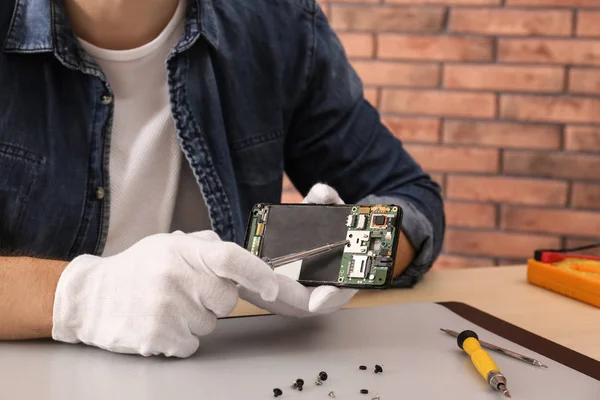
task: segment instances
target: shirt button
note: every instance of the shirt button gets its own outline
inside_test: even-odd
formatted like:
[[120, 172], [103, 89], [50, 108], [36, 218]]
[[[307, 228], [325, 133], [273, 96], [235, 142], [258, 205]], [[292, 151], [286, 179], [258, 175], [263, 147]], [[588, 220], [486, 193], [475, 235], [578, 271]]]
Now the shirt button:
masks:
[[98, 200], [102, 200], [103, 199], [105, 195], [105, 191], [103, 187], [98, 187], [96, 190], [96, 197]]
[[112, 103], [113, 99], [113, 97], [109, 95], [102, 95], [101, 99], [101, 103], [104, 105], [108, 105]]

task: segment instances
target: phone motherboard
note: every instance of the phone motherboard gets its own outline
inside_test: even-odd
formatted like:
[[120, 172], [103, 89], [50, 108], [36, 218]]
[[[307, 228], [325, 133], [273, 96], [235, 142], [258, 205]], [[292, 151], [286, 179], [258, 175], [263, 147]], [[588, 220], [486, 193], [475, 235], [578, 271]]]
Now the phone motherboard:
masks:
[[312, 266], [309, 261], [298, 277], [298, 281], [309, 284], [330, 284], [343, 287], [382, 288], [389, 286], [394, 265], [395, 252], [402, 219], [402, 209], [394, 205], [347, 205], [325, 206], [301, 204], [284, 204], [278, 205], [258, 204], [253, 208], [247, 227], [245, 247], [256, 256], [262, 257], [266, 255], [270, 257], [282, 255], [276, 251], [296, 252], [346, 239], [350, 242], [344, 247], [334, 251], [336, 258], [321, 262], [314, 260]]

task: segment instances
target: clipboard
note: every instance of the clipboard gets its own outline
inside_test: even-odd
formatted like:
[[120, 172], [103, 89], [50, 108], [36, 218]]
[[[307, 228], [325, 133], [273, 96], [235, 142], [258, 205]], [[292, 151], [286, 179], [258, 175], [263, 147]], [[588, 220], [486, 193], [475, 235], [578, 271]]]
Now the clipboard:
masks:
[[[330, 399], [327, 392], [334, 391], [338, 400], [370, 400], [379, 393], [381, 399], [423, 399], [500, 400], [502, 395], [492, 390], [476, 371], [465, 353], [458, 349], [455, 339], [439, 331], [441, 327], [458, 330], [473, 329], [483, 340], [535, 357], [549, 366], [543, 369], [500, 355], [492, 356], [506, 376], [512, 396], [521, 400], [600, 400], [600, 363], [523, 330], [464, 304], [452, 303], [411, 303], [365, 308], [345, 309], [333, 314], [305, 319], [294, 319], [271, 315], [233, 317], [219, 321], [213, 334], [201, 339], [199, 352], [189, 359], [178, 360], [161, 357], [144, 357], [110, 353], [93, 347], [44, 341], [0, 342], [0, 385], [2, 398], [26, 400], [80, 400], [130, 399], [161, 400], [169, 398], [213, 400], [251, 400], [272, 399], [274, 387], [283, 390], [282, 399]], [[313, 383], [319, 371], [326, 371], [329, 377], [322, 386]], [[292, 390], [290, 386], [297, 377], [305, 380], [304, 391]], [[384, 372], [378, 375], [372, 371], [375, 364], [382, 365]], [[367, 371], [360, 370], [359, 365], [367, 365]], [[360, 389], [367, 389], [369, 394], [361, 394]]]
[[[466, 304], [458, 302], [440, 302], [439, 304], [447, 308], [458, 315], [485, 329], [489, 330], [504, 338], [529, 350], [543, 355], [546, 357], [571, 368], [600, 382], [600, 361], [591, 358], [521, 328]], [[500, 358], [503, 356], [490, 352], [490, 355], [495, 359]]]

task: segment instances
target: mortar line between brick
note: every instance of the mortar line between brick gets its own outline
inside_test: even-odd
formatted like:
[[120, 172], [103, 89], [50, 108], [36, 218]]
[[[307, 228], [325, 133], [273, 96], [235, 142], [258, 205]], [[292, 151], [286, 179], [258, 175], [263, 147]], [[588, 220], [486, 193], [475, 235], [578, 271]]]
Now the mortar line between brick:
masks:
[[573, 209], [572, 198], [573, 187], [573, 183], [572, 180], [568, 180], [570, 181], [567, 181], [566, 200], [566, 204], [565, 208], [569, 209]]
[[563, 87], [563, 92], [568, 93], [570, 84], [570, 74], [572, 66], [570, 65], [566, 65], [565, 68], [565, 73]]
[[379, 50], [379, 36], [377, 32], [374, 32], [372, 35], [372, 39], [371, 37], [373, 48], [372, 59], [377, 60], [378, 60]]
[[450, 7], [445, 7], [444, 14], [444, 19], [442, 25], [442, 31], [446, 33], [448, 33], [450, 28], [450, 23], [452, 8]]

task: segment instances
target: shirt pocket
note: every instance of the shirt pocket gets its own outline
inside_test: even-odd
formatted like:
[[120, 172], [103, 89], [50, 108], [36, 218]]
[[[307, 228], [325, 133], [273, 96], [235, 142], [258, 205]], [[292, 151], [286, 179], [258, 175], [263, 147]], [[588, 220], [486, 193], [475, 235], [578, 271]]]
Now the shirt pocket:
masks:
[[16, 146], [0, 142], [0, 252], [11, 251], [16, 241], [27, 230], [36, 228], [32, 226], [21, 226], [21, 222], [29, 200], [30, 194], [39, 174], [42, 158], [31, 152]]
[[284, 136], [282, 130], [275, 130], [263, 134], [257, 135], [235, 142], [230, 145], [231, 157], [236, 178], [238, 184], [244, 186], [264, 186], [282, 179], [284, 164]]

